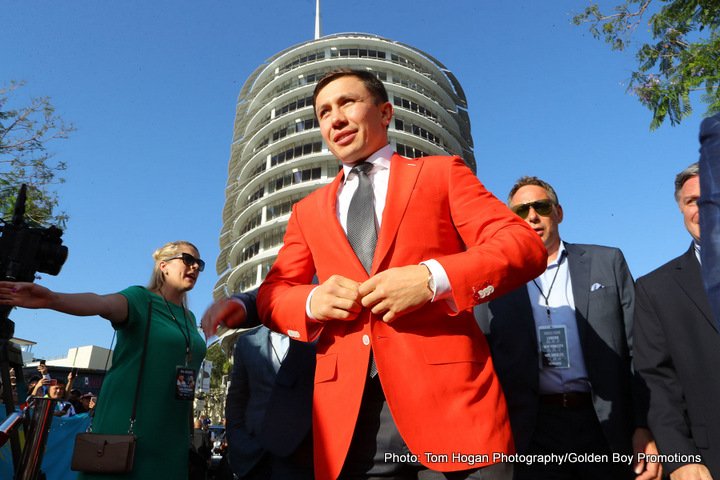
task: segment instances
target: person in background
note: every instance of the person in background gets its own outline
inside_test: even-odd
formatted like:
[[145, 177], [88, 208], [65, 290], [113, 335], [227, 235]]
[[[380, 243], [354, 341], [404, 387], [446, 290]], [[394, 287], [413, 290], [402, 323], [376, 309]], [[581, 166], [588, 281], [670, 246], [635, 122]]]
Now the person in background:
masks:
[[313, 473], [311, 426], [313, 381], [315, 362], [315, 345], [292, 340], [284, 335], [271, 331], [262, 325], [240, 336], [235, 344], [233, 356], [234, 360], [226, 406], [226, 434], [228, 442], [230, 464], [233, 472], [242, 480], [313, 480]]
[[689, 249], [683, 254], [637, 280], [634, 331], [636, 368], [645, 380], [650, 391], [649, 425], [656, 439], [658, 448], [663, 457], [664, 468], [672, 480], [720, 478], [720, 376], [717, 369], [720, 364], [720, 329], [715, 321], [709, 300], [703, 285], [700, 264], [701, 240], [700, 217], [697, 202], [700, 196], [699, 166], [694, 162], [675, 177], [675, 197], [686, 228], [692, 239]]
[[[205, 265], [194, 245], [185, 241], [175, 241], [162, 246], [153, 253], [154, 266], [148, 287], [132, 286], [118, 293], [103, 295], [92, 293], [67, 294], [55, 292], [35, 283], [0, 282], [0, 304], [34, 308], [45, 308], [80, 316], [98, 315], [110, 321], [113, 328], [117, 330], [117, 342], [111, 367], [105, 378], [92, 425], [93, 432], [109, 434], [127, 434], [136, 386], [141, 382], [134, 433], [138, 436], [133, 470], [130, 474], [111, 476], [80, 474], [79, 478], [146, 479], [152, 478], [187, 479], [192, 399], [176, 388], [178, 375], [196, 374], [207, 349], [203, 338], [198, 334], [194, 315], [186, 307], [186, 293], [192, 289]], [[140, 372], [140, 364], [148, 321], [150, 325], [145, 371]]]
[[619, 249], [605, 246], [569, 243], [562, 240], [558, 229], [564, 217], [555, 189], [548, 183], [536, 177], [521, 177], [508, 194], [508, 206], [540, 235], [548, 252], [547, 269], [540, 276], [517, 289], [476, 309], [481, 325], [488, 335], [493, 360], [507, 399], [516, 447], [521, 454], [570, 453], [594, 453], [607, 456], [607, 462], [516, 463], [516, 479], [633, 479], [659, 479], [661, 475], [660, 463], [642, 461], [632, 464], [612, 461], [612, 453], [627, 455], [635, 453], [656, 454], [657, 450], [647, 426], [647, 393], [640, 379], [633, 374], [631, 329], [633, 320], [634, 296], [633, 280], [623, 254]]
[[83, 404], [81, 399], [82, 397], [82, 392], [77, 389], [72, 389], [67, 397], [67, 401], [72, 404], [74, 409], [76, 413], [87, 413], [87, 410]]
[[74, 416], [76, 412], [73, 406], [70, 402], [65, 400], [66, 396], [66, 384], [59, 381], [48, 388], [48, 393], [46, 397], [56, 400], [55, 406], [54, 415], [60, 417], [69, 417]]

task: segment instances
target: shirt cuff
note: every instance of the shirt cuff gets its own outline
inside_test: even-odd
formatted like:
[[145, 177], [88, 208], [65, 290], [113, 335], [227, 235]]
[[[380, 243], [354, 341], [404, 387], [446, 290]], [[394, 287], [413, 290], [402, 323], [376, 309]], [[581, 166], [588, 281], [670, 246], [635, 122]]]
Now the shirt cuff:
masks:
[[314, 320], [316, 320], [314, 316], [312, 315], [310, 307], [311, 297], [312, 299], [313, 294], [318, 287], [319, 286], [317, 286], [312, 289], [307, 298], [306, 303], [306, 315], [309, 319]]
[[433, 294], [432, 302], [449, 298], [452, 294], [452, 289], [447, 275], [443, 267], [437, 260], [430, 259], [419, 263], [428, 268], [433, 278], [435, 286], [435, 290]]

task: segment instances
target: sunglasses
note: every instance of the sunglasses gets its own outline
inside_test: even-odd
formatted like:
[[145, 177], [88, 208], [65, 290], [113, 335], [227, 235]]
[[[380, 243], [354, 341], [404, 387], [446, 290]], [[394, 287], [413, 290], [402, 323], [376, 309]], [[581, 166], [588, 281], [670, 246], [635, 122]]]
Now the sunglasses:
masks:
[[529, 209], [532, 207], [535, 212], [539, 215], [546, 217], [552, 213], [554, 204], [551, 200], [541, 200], [537, 201], [531, 202], [512, 207], [511, 210], [516, 214], [523, 219], [526, 219], [529, 213]]
[[168, 258], [166, 261], [177, 259], [182, 259], [184, 265], [190, 267], [194, 265], [198, 265], [198, 271], [202, 272], [205, 267], [205, 262], [198, 258], [196, 258], [190, 254], [186, 253], [181, 254], [173, 257]]

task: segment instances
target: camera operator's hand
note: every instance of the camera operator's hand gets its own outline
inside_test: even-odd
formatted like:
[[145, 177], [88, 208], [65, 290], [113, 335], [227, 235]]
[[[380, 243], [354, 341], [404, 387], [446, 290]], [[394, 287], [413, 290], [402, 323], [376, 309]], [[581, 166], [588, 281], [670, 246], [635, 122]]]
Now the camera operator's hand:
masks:
[[126, 322], [128, 317], [128, 300], [121, 294], [100, 295], [93, 293], [82, 293], [72, 294], [55, 292], [34, 283], [12, 282], [0, 282], [0, 305], [11, 305], [34, 309], [47, 308], [77, 316], [85, 316], [98, 315], [118, 325]]
[[0, 304], [17, 306], [34, 309], [50, 307], [55, 295], [51, 290], [33, 283], [19, 282], [0, 282]]

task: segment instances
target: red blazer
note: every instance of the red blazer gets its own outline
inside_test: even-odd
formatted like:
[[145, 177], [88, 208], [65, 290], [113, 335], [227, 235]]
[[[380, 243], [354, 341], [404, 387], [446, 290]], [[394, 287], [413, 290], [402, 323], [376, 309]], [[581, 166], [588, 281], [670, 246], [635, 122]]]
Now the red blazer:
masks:
[[[318, 338], [313, 411], [313, 428], [316, 479], [321, 480], [335, 479], [341, 471], [352, 437], [364, 387], [371, 345], [383, 390], [399, 432], [418, 460], [432, 469], [442, 471], [462, 470], [497, 462], [492, 453], [514, 451], [504, 398], [490, 358], [488, 346], [470, 310], [473, 305], [495, 298], [538, 276], [545, 269], [547, 253], [538, 235], [487, 190], [458, 157], [431, 157], [408, 159], [394, 154], [391, 160], [388, 194], [373, 262], [372, 274], [394, 267], [413, 265], [432, 258], [440, 262], [448, 275], [457, 312], [453, 312], [444, 300], [431, 303], [386, 325], [366, 308], [355, 321], [322, 323], [306, 317], [305, 308], [314, 274], [321, 283], [335, 273], [361, 282], [369, 278], [352, 249], [336, 215], [337, 190], [343, 180], [343, 171], [332, 182], [294, 205], [281, 251], [257, 294], [258, 309], [265, 325], [304, 342]], [[460, 461], [451, 455], [489, 455]]]

